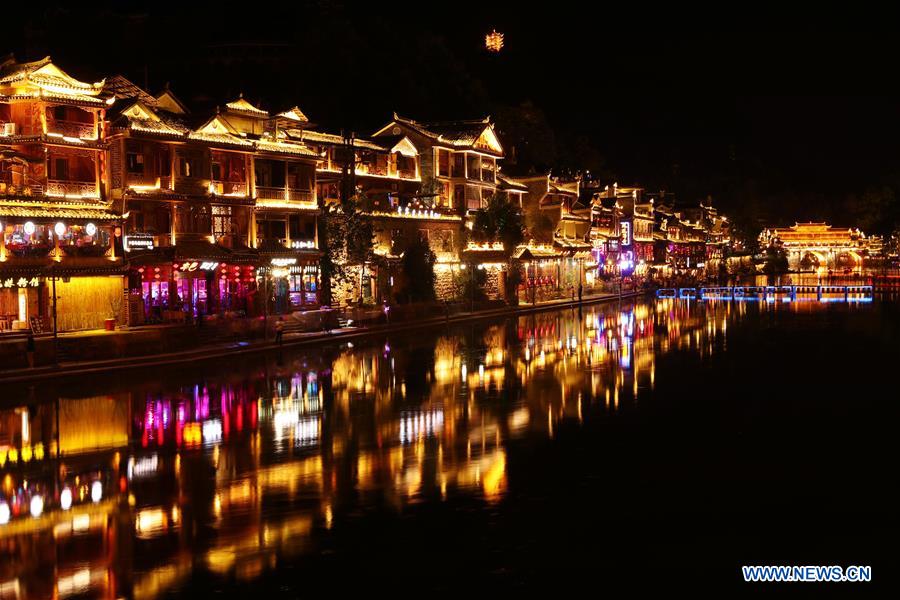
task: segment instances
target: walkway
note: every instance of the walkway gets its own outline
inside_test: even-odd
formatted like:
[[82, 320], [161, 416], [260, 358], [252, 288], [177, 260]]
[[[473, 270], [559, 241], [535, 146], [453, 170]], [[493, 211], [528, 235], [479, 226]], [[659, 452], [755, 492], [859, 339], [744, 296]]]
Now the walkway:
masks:
[[[132, 356], [106, 360], [84, 361], [66, 361], [56, 365], [0, 371], [0, 381], [8, 383], [96, 373], [106, 373], [112, 370], [141, 368], [212, 359], [252, 352], [266, 351], [278, 348], [274, 341], [242, 341], [207, 344], [188, 350], [163, 354]], [[293, 347], [353, 339], [385, 333], [440, 326], [455, 323], [513, 316], [561, 308], [576, 308], [580, 302], [567, 299], [562, 299], [490, 310], [460, 313], [449, 317], [436, 317], [405, 322], [359, 328], [349, 327], [323, 332], [286, 333], [281, 347]], [[613, 294], [601, 294], [583, 298], [581, 305], [631, 298], [643, 295], [643, 292], [628, 292], [620, 296]]]

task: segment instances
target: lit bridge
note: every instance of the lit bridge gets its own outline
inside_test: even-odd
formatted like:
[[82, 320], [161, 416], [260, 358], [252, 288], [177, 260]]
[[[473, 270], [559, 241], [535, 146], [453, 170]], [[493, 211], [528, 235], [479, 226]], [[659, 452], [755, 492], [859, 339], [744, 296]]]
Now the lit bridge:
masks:
[[863, 302], [871, 302], [874, 296], [873, 285], [785, 285], [783, 286], [745, 286], [662, 288], [656, 291], [657, 298], [711, 300], [726, 300], [745, 301], [756, 300], [773, 302], [778, 301], [799, 301], [803, 300]]

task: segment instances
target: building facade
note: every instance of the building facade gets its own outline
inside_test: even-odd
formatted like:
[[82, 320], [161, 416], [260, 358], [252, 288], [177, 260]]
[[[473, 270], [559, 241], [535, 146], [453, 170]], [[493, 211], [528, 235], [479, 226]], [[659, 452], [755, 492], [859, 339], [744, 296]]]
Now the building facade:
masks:
[[102, 327], [107, 319], [118, 319], [123, 306], [122, 207], [110, 197], [107, 181], [108, 170], [106, 113], [116, 98], [105, 91], [105, 82], [84, 83], [70, 76], [48, 58], [23, 64], [10, 57], [0, 60], [0, 242], [0, 332], [66, 330]]

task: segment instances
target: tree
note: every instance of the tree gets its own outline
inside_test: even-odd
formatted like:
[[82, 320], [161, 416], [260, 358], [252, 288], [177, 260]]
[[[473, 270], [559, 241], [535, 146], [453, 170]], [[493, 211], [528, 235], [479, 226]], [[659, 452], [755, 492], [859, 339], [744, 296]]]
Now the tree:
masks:
[[770, 276], [782, 274], [787, 272], [789, 267], [786, 253], [782, 248], [775, 246], [770, 246], [766, 249], [765, 256], [765, 260], [763, 268], [764, 273]]
[[493, 194], [487, 201], [485, 206], [475, 211], [472, 230], [472, 239], [479, 243], [490, 242], [502, 242], [507, 256], [511, 255], [517, 246], [524, 241], [524, 222], [521, 207], [511, 203], [504, 197], [498, 194]]
[[359, 193], [340, 203], [323, 206], [319, 221], [319, 243], [323, 254], [320, 263], [322, 282], [322, 302], [329, 305], [332, 301], [332, 290], [334, 285], [352, 283], [352, 275], [348, 267], [362, 264], [371, 259], [374, 236], [371, 221], [360, 209], [368, 202], [364, 194]]
[[528, 232], [529, 237], [539, 243], [552, 243], [554, 234], [554, 223], [540, 207], [538, 203], [530, 203], [524, 215], [525, 224]]
[[519, 282], [519, 262], [513, 260], [512, 256], [516, 248], [525, 240], [525, 231], [523, 215], [520, 207], [509, 202], [505, 197], [495, 194], [488, 199], [486, 206], [475, 211], [471, 236], [477, 242], [503, 242], [503, 251], [507, 264], [504, 294], [507, 299], [512, 297]]
[[427, 241], [421, 236], [416, 236], [406, 248], [401, 260], [404, 285], [400, 297], [409, 302], [421, 302], [434, 301], [436, 297], [435, 289], [436, 277], [434, 269], [436, 258]]

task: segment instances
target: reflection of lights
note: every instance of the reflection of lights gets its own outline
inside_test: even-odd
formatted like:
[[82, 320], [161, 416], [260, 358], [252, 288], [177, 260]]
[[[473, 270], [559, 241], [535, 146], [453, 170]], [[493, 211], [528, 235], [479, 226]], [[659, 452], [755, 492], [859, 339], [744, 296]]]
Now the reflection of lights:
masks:
[[85, 592], [91, 586], [92, 574], [90, 568], [84, 568], [69, 576], [62, 577], [58, 577], [57, 582], [57, 589], [59, 596], [64, 597]]
[[133, 457], [130, 457], [127, 467], [127, 477], [129, 480], [134, 479], [139, 479], [145, 476], [154, 474], [158, 469], [158, 456], [155, 454], [137, 460]]
[[137, 513], [135, 524], [135, 531], [142, 538], [153, 537], [163, 531], [168, 525], [168, 517], [161, 507], [145, 508]]
[[89, 529], [91, 524], [91, 518], [89, 514], [81, 514], [75, 516], [72, 521], [71, 527], [73, 532], [80, 532], [85, 531]]
[[208, 444], [211, 443], [215, 443], [221, 441], [222, 437], [222, 425], [220, 420], [216, 419], [210, 419], [212, 420], [205, 421], [202, 426], [202, 437], [204, 442]]
[[423, 437], [429, 437], [442, 430], [444, 421], [444, 415], [442, 409], [437, 409], [423, 412], [407, 412], [401, 413], [400, 422], [400, 431], [399, 435], [401, 443], [409, 443]]
[[10, 518], [10, 508], [8, 504], [4, 501], [0, 501], [0, 525], [4, 525], [9, 522]]
[[301, 446], [312, 445], [318, 441], [320, 432], [320, 422], [318, 417], [310, 417], [300, 420], [297, 424], [295, 434], [296, 443]]
[[73, 499], [72, 492], [70, 488], [66, 487], [62, 491], [60, 495], [60, 505], [63, 510], [68, 510], [71, 508]]
[[98, 502], [102, 499], [103, 491], [103, 487], [101, 481], [94, 481], [91, 487], [91, 498], [94, 503]]
[[32, 497], [30, 504], [30, 512], [33, 517], [37, 518], [42, 514], [44, 506], [43, 498], [39, 494]]
[[201, 431], [200, 424], [195, 422], [185, 424], [182, 435], [185, 444], [190, 445], [198, 445], [201, 440]]

